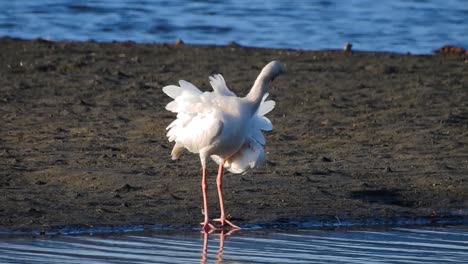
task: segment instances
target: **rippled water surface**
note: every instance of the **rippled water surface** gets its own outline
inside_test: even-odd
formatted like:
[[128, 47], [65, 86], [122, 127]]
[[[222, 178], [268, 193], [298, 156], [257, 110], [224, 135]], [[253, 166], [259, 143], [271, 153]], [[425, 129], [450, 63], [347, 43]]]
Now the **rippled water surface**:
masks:
[[366, 50], [427, 53], [446, 44], [458, 45], [468, 47], [468, 3], [464, 0], [394, 0], [390, 1], [356, 0], [347, 1], [333, 0], [309, 1], [289, 0], [250, 1], [246, 0], [153, 0], [116, 0], [110, 1], [88, 0], [79, 1], [71, 0], [26, 0], [14, 1], [0, 0], [0, 35], [27, 38], [41, 37], [56, 40], [86, 40], [93, 39], [98, 41], [129, 40], [140, 42], [174, 42], [177, 37], [189, 43], [204, 44], [226, 44], [232, 41], [249, 46], [310, 49], [341, 48], [345, 42], [352, 42], [357, 49]]
[[439, 228], [395, 228], [387, 230], [322, 231], [312, 230], [301, 230], [289, 232], [241, 231], [226, 235], [218, 234], [203, 235], [196, 232], [180, 233], [163, 233], [96, 236], [61, 236], [53, 238], [0, 238], [0, 263], [366, 263], [468, 263], [468, 227]]

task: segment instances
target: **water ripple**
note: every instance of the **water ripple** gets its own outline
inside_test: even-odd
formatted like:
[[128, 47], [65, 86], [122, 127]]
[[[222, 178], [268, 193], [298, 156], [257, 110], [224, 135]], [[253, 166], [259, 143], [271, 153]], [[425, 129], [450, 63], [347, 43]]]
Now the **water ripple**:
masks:
[[343, 231], [301, 230], [290, 232], [240, 231], [227, 235], [223, 233], [206, 235], [195, 232], [177, 232], [139, 233], [123, 235], [96, 236], [61, 236], [50, 238], [13, 238], [0, 240], [0, 263], [7, 263], [137, 263], [192, 263], [196, 262], [207, 263], [355, 263], [371, 262], [376, 263], [461, 263], [468, 258], [468, 227], [446, 228], [430, 228], [394, 228], [387, 230], [353, 230]]

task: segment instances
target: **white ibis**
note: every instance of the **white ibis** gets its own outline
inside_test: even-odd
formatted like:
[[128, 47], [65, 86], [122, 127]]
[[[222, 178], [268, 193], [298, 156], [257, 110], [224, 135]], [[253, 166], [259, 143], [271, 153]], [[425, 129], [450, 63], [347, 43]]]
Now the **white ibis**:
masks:
[[217, 188], [221, 214], [219, 218], [212, 220], [218, 222], [223, 226], [228, 225], [235, 229], [240, 228], [226, 218], [222, 190], [223, 174], [224, 168], [233, 173], [243, 173], [249, 169], [262, 165], [264, 158], [263, 146], [266, 142], [261, 130], [267, 131], [272, 130], [272, 125], [269, 119], [264, 116], [274, 108], [275, 101], [264, 101], [268, 95], [267, 91], [271, 81], [281, 73], [281, 64], [276, 61], [272, 61], [263, 68], [250, 91], [245, 97], [239, 97], [227, 88], [224, 78], [220, 74], [210, 77], [210, 82], [213, 88], [213, 92], [202, 92], [192, 84], [182, 80], [178, 82], [180, 86], [170, 85], [163, 88], [163, 92], [175, 100], [166, 105], [166, 109], [177, 114], [177, 118], [167, 127], [167, 136], [170, 142], [175, 142], [171, 155], [173, 160], [178, 159], [185, 149], [193, 153], [198, 153], [201, 161], [202, 171], [203, 215], [204, 213], [203, 231], [208, 232], [217, 228], [209, 220], [207, 197], [206, 168], [207, 158], [211, 157], [219, 166], [217, 178]]

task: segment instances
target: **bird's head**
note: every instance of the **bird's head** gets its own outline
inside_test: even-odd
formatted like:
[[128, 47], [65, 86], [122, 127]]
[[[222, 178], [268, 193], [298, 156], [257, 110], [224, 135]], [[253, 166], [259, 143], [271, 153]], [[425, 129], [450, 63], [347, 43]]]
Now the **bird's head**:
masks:
[[265, 76], [268, 80], [273, 81], [276, 77], [282, 73], [282, 66], [280, 62], [278, 61], [273, 61], [269, 63], [262, 69], [261, 75]]
[[262, 99], [265, 94], [266, 94], [271, 83], [282, 71], [282, 67], [280, 62], [276, 61], [272, 61], [265, 66], [264, 67], [261, 72], [256, 79], [254, 84], [247, 96], [247, 100], [251, 101], [256, 103], [254, 109], [257, 110], [258, 106]]

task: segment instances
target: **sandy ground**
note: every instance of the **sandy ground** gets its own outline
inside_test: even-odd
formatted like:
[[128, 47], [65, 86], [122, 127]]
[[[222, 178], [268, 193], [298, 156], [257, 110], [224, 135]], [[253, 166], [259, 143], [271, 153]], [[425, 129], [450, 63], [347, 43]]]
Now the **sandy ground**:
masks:
[[[112, 226], [138, 224], [184, 226], [196, 226], [201, 220], [200, 166], [198, 155], [186, 154], [177, 162], [170, 159], [171, 144], [165, 138], [165, 128], [175, 116], [163, 108], [170, 100], [160, 89], [183, 78], [204, 90], [209, 90], [208, 75], [221, 72], [230, 87], [240, 95], [246, 94], [262, 67], [271, 60], [281, 60], [287, 72], [277, 78], [270, 89], [271, 98], [278, 104], [269, 115], [275, 129], [267, 134], [267, 162], [264, 168], [241, 175], [226, 174], [224, 186], [226, 206], [234, 222], [240, 225], [314, 219], [326, 221], [425, 217], [436, 218], [467, 217], [468, 195], [468, 55], [432, 55], [420, 56], [389, 53], [263, 49], [233, 46], [200, 46], [157, 44], [27, 41], [2, 37], [0, 41], [0, 230], [46, 229], [64, 226]], [[214, 218], [219, 213], [215, 188], [216, 165], [209, 162], [210, 208]]]

